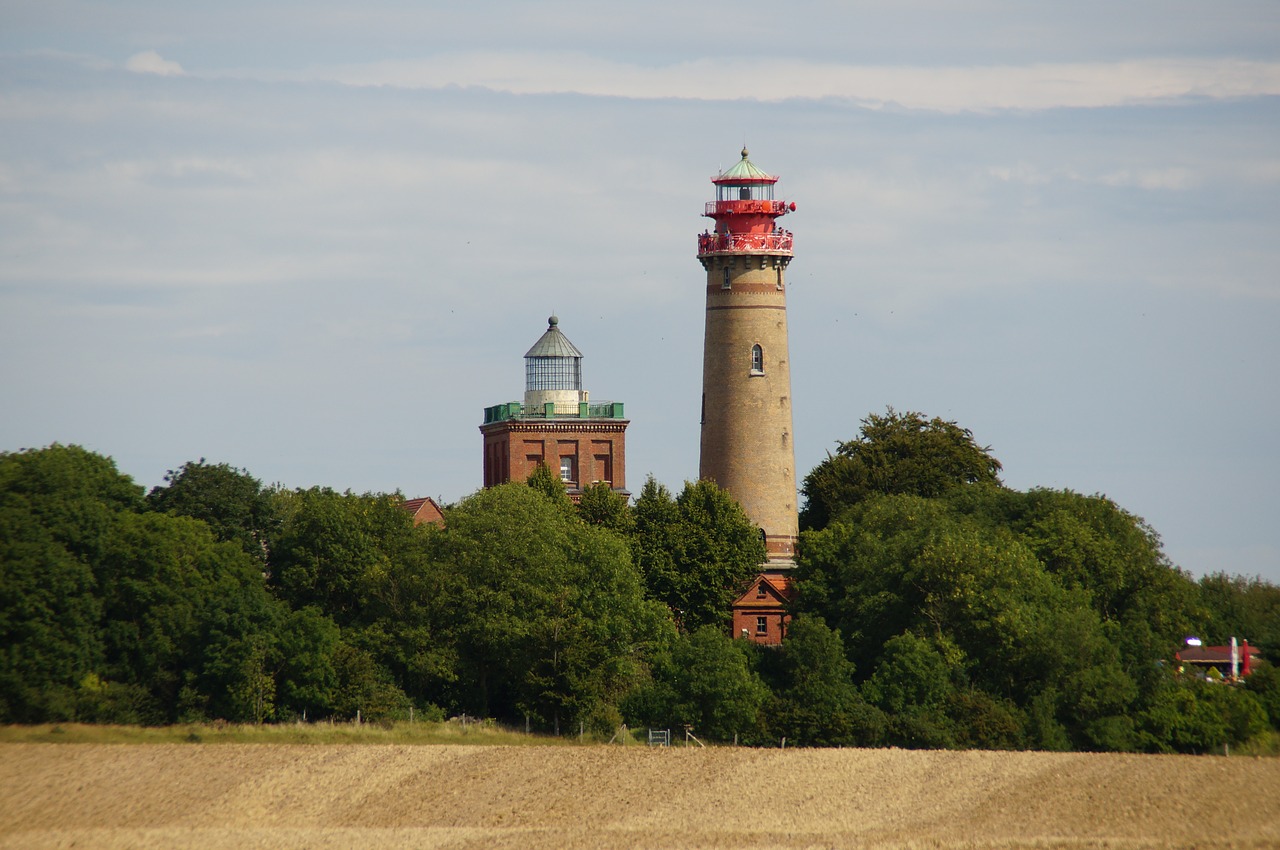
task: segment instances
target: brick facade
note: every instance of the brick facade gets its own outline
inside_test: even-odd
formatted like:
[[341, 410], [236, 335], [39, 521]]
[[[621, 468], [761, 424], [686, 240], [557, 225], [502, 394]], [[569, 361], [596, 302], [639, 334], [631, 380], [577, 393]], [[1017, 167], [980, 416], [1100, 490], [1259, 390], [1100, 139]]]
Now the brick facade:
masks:
[[560, 474], [562, 469], [568, 470], [566, 485], [571, 497], [580, 495], [582, 490], [598, 482], [608, 482], [614, 491], [627, 495], [625, 475], [625, 430], [630, 421], [623, 419], [605, 419], [558, 417], [554, 419], [513, 419], [481, 425], [484, 447], [484, 486], [489, 487], [509, 481], [525, 481], [540, 463], [545, 463], [553, 473]]
[[729, 491], [756, 525], [764, 531], [769, 560], [793, 560], [798, 529], [785, 288], [785, 268], [789, 257], [773, 255], [730, 255], [704, 258], [707, 272], [700, 475]]
[[781, 571], [769, 571], [759, 574], [749, 588], [732, 604], [733, 635], [765, 645], [778, 645], [783, 641], [790, 618], [784, 606], [794, 597], [794, 584], [789, 575]]
[[443, 514], [438, 504], [429, 497], [406, 499], [400, 506], [411, 515], [415, 526], [427, 523], [443, 528]]

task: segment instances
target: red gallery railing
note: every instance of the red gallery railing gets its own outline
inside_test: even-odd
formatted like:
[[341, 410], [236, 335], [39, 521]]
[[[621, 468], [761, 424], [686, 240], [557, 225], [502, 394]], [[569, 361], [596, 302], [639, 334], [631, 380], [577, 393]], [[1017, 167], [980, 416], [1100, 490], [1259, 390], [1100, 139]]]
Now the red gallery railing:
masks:
[[736, 252], [756, 252], [793, 253], [793, 234], [788, 230], [768, 233], [703, 233], [698, 235], [698, 255], [715, 253]]

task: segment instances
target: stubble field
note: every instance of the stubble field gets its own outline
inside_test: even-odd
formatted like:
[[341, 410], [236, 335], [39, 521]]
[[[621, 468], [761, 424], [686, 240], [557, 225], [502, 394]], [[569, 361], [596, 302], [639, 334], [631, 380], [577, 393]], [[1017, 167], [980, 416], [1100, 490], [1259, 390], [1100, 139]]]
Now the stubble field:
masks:
[[858, 750], [659, 749], [597, 746], [574, 747], [206, 744], [125, 745], [0, 743], [0, 847], [9, 848], [555, 848], [1165, 848], [1280, 848], [1280, 759], [1129, 755]]

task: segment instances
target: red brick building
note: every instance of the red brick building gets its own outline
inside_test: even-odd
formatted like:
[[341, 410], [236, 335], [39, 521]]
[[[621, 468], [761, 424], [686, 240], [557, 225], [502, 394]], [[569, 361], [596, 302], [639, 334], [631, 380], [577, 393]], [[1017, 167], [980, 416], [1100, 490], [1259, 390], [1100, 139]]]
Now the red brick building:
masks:
[[412, 515], [414, 526], [427, 523], [443, 527], [443, 514], [438, 504], [432, 498], [426, 497], [405, 500], [401, 503], [401, 507]]
[[584, 489], [598, 482], [605, 482], [616, 492], [629, 497], [625, 480], [625, 432], [628, 424], [621, 401], [591, 402], [587, 391], [582, 388], [581, 361], [584, 355], [558, 330], [558, 317], [550, 316], [547, 331], [526, 354], [526, 386], [523, 402], [509, 402], [485, 408], [481, 430], [483, 437], [483, 483], [486, 488], [510, 481], [524, 481], [542, 463], [560, 476], [572, 498], [579, 498]]
[[750, 586], [732, 605], [733, 619], [733, 635], [767, 645], [778, 645], [783, 641], [790, 618], [784, 606], [794, 597], [794, 582], [787, 572], [779, 570], [763, 572], [757, 576]]

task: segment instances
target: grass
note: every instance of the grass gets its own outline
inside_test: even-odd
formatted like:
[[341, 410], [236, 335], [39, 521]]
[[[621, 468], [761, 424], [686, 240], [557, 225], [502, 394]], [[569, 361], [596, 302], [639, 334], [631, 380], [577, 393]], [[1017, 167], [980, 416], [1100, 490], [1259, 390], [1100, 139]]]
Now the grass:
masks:
[[401, 722], [389, 725], [342, 723], [233, 724], [225, 723], [193, 724], [153, 727], [68, 723], [25, 726], [0, 726], [0, 743], [137, 744], [209, 744], [232, 743], [333, 745], [340, 744], [436, 745], [443, 744], [545, 746], [563, 746], [577, 743], [577, 739], [528, 734], [502, 727], [490, 721], [468, 723], [465, 727], [457, 721], [442, 722]]

